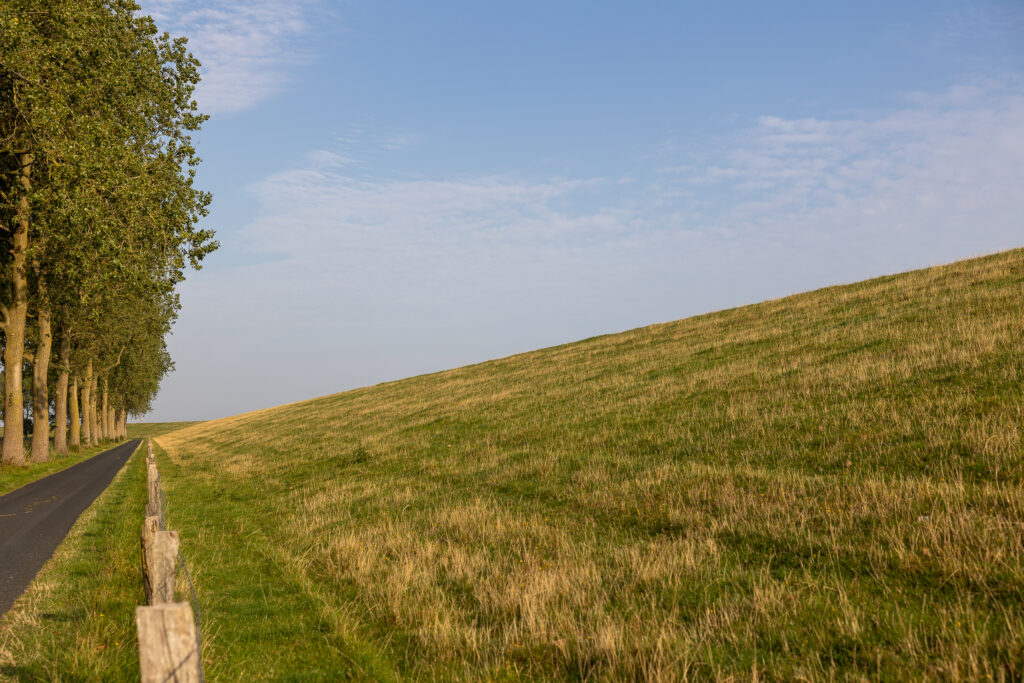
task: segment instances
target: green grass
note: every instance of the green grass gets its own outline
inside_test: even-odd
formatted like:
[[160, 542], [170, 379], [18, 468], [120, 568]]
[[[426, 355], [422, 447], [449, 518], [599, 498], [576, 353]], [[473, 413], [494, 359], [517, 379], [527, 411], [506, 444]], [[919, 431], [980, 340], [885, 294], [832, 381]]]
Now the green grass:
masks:
[[1024, 251], [1019, 251], [678, 321], [207, 423], [158, 437], [172, 527], [179, 529], [205, 605], [208, 670], [229, 681], [297, 675], [375, 679], [746, 679], [756, 674], [781, 679], [974, 679], [1024, 676], [1024, 441]]
[[204, 607], [204, 659], [210, 679], [306, 678], [508, 680], [865, 679], [1016, 680], [1024, 677], [1024, 279], [1024, 249], [989, 257], [649, 327], [175, 430], [156, 439], [172, 528], [177, 529]]
[[139, 438], [149, 436], [158, 436], [179, 429], [198, 424], [200, 422], [193, 421], [191, 422], [184, 421], [180, 422], [131, 423], [127, 425], [128, 438]]
[[139, 535], [145, 500], [145, 459], [137, 451], [107, 489], [78, 520], [65, 540], [34, 580], [27, 591], [0, 620], [0, 680], [37, 681], [90, 681], [138, 680], [139, 672], [134, 617], [136, 605], [144, 603], [139, 564]]
[[122, 442], [114, 441], [98, 445], [77, 449], [65, 456], [58, 456], [51, 451], [51, 460], [36, 464], [30, 463], [23, 466], [16, 466], [0, 464], [0, 496], [8, 493], [31, 482], [67, 468], [89, 458], [114, 447]]

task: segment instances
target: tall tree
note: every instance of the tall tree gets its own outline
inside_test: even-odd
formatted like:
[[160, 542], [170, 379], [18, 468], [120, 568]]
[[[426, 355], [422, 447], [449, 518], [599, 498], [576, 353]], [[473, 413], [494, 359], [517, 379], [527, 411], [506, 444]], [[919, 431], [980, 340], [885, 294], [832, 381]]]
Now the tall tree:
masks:
[[[113, 314], [128, 301], [159, 300], [181, 280], [186, 266], [198, 267], [202, 258], [217, 246], [210, 231], [197, 228], [211, 197], [193, 186], [198, 161], [189, 136], [204, 120], [191, 96], [199, 77], [198, 62], [188, 53], [185, 40], [158, 33], [151, 18], [139, 15], [136, 3], [124, 0], [5, 0], [0, 10], [0, 164], [5, 164], [0, 180], [0, 208], [7, 261], [0, 260], [0, 327], [3, 331], [5, 434], [2, 459], [16, 464], [25, 460], [20, 434], [22, 370], [26, 358], [33, 363], [34, 461], [48, 458], [49, 392], [48, 378], [54, 326], [61, 337], [56, 402], [58, 422], [55, 441], [58, 452], [65, 451], [65, 396], [71, 394], [72, 446], [79, 435], [75, 413], [81, 413], [81, 437], [90, 442], [114, 430], [104, 360], [119, 340], [131, 334], [132, 321]], [[26, 357], [26, 325], [29, 314], [35, 315], [34, 346]]]

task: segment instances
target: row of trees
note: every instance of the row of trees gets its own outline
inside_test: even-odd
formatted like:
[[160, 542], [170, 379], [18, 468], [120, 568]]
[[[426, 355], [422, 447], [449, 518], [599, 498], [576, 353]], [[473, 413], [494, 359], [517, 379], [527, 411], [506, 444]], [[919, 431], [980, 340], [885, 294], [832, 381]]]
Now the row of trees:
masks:
[[198, 268], [203, 257], [216, 248], [212, 232], [198, 228], [211, 197], [193, 186], [197, 157], [190, 137], [206, 118], [198, 113], [192, 94], [199, 79], [198, 64], [182, 40], [161, 33], [132, 0], [4, 0], [0, 5], [0, 328], [3, 344], [3, 463], [22, 464], [26, 458], [23, 431], [26, 384], [32, 416], [31, 460], [39, 462], [50, 457], [50, 407], [53, 411], [53, 446], [60, 455], [72, 447], [126, 434], [127, 415], [147, 412], [162, 377], [173, 367], [164, 342], [180, 306], [175, 289], [188, 267]]

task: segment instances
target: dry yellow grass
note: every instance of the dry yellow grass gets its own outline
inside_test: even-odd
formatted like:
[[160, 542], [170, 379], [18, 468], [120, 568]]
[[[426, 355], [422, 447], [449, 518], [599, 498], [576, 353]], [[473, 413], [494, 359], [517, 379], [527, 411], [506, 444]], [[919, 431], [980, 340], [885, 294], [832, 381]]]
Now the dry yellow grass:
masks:
[[1021, 438], [1024, 367], [1024, 251], [1018, 251], [684, 320], [197, 425], [157, 437], [169, 460], [165, 476], [174, 523], [202, 574], [212, 671], [222, 678], [284, 675], [301, 669], [330, 676], [418, 678], [744, 679], [753, 677], [819, 679], [931, 678], [951, 680], [1016, 679], [1024, 675], [1024, 499]]

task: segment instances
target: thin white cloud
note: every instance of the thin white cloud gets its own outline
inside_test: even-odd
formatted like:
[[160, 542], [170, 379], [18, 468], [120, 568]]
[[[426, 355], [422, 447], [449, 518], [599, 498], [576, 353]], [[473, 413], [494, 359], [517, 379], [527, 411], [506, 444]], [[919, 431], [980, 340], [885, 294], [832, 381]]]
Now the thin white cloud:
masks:
[[976, 3], [962, 3], [946, 15], [945, 29], [938, 37], [946, 42], [958, 41], [968, 38], [980, 38], [984, 40], [1001, 40], [1018, 41], [1024, 29], [1024, 12], [1019, 3], [1010, 1], [1006, 3], [992, 2]]
[[[984, 87], [916, 97], [900, 110], [849, 119], [763, 117], [730, 138], [645, 177], [610, 179], [525, 178], [507, 175], [412, 180], [366, 177], [343, 149], [312, 152], [301, 164], [270, 176], [253, 188], [259, 216], [225, 247], [264, 257], [263, 263], [202, 273], [201, 291], [185, 283], [185, 310], [174, 340], [202, 339], [207, 347], [231, 349], [230, 358], [184, 348], [192, 375], [172, 375], [159, 401], [192, 406], [195, 412], [161, 417], [210, 417], [315, 395], [784, 294], [947, 261], [1024, 244], [1024, 196], [1019, 190], [1019, 170], [1024, 167], [1024, 99], [1014, 87]], [[213, 386], [197, 398], [193, 386]]]
[[710, 152], [709, 163], [674, 179], [683, 187], [700, 186], [718, 202], [712, 224], [745, 230], [750, 236], [772, 233], [776, 239], [797, 240], [803, 235], [838, 243], [859, 237], [927, 253], [944, 244], [964, 245], [971, 241], [1008, 246], [1024, 238], [1018, 218], [1024, 208], [1017, 170], [1024, 165], [1024, 97], [1007, 87], [993, 89], [989, 86], [962, 86], [929, 96], [918, 94], [910, 107], [871, 118], [841, 120], [764, 118], [727, 147]]
[[142, 0], [142, 10], [152, 15], [160, 29], [188, 37], [190, 49], [202, 63], [203, 78], [197, 90], [197, 100], [205, 113], [220, 114], [246, 110], [279, 93], [286, 87], [292, 67], [304, 63], [308, 57], [301, 47], [300, 38], [309, 31], [308, 10], [316, 0]]
[[[320, 258], [344, 265], [349, 272], [415, 263], [467, 275], [476, 265], [497, 258], [535, 265], [540, 253], [555, 259], [584, 254], [605, 269], [624, 243], [646, 252], [631, 255], [627, 268], [661, 267], [679, 256], [669, 248], [674, 239], [691, 244], [695, 234], [702, 235], [707, 247], [743, 239], [752, 251], [764, 244], [831, 244], [833, 255], [842, 254], [847, 243], [868, 240], [877, 247], [935, 253], [940, 260], [975, 240], [981, 248], [1014, 244], [1024, 203], [1018, 191], [1018, 169], [1024, 166], [1024, 95], [966, 85], [928, 98], [918, 97], [912, 106], [873, 117], [854, 119], [785, 119], [767, 115], [723, 144], [689, 160], [685, 166], [641, 180], [551, 178], [535, 181], [505, 176], [421, 180], [365, 179], [354, 173], [352, 158], [325, 151], [312, 153], [302, 166], [269, 176], [253, 190], [261, 203], [261, 216], [241, 232], [247, 249], [303, 265]], [[324, 276], [338, 278], [337, 270], [329, 269]], [[508, 269], [508, 277], [524, 276]]]

